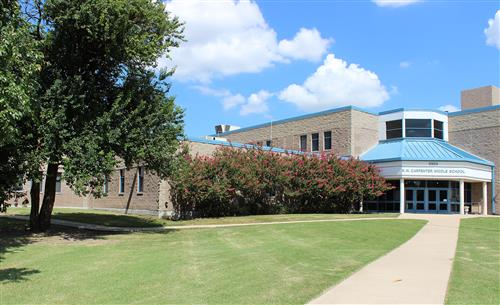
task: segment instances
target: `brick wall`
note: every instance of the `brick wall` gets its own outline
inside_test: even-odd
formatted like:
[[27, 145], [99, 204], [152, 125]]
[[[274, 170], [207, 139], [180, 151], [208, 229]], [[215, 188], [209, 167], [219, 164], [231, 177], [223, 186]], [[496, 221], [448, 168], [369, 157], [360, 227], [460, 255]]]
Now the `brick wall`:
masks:
[[468, 90], [461, 91], [461, 106], [462, 110], [489, 106], [496, 105], [500, 105], [500, 89], [494, 86], [483, 86], [485, 87], [476, 88]]
[[125, 191], [122, 193], [119, 192], [119, 169], [115, 170], [109, 178], [108, 185], [108, 191], [107, 196], [98, 199], [94, 198], [89, 198], [89, 208], [107, 208], [129, 210], [143, 210], [158, 211], [159, 207], [159, 197], [158, 199], [160, 181], [159, 177], [155, 175], [151, 172], [146, 170], [144, 171], [143, 192], [139, 193], [137, 189], [138, 179], [137, 168], [133, 168], [124, 171], [125, 183]]
[[[449, 143], [463, 149], [480, 157], [493, 162], [496, 164], [495, 171], [495, 195], [496, 213], [500, 213], [500, 204], [498, 195], [500, 192], [500, 109], [449, 116]], [[488, 185], [488, 193], [491, 193], [491, 182]], [[488, 212], [491, 213], [491, 206], [490, 204]]]
[[[350, 155], [357, 156], [378, 143], [378, 133], [377, 116], [375, 115], [353, 109], [348, 109], [343, 111], [328, 113], [321, 115], [274, 124], [272, 127], [272, 140], [273, 146], [288, 149], [300, 150], [300, 135], [307, 135], [308, 142], [307, 147], [307, 151], [311, 151], [311, 139], [313, 133], [319, 133], [319, 145], [320, 151], [323, 151], [324, 145], [324, 131], [332, 131], [332, 147], [334, 152], [339, 156]], [[268, 126], [234, 132], [222, 136], [231, 141], [243, 143], [255, 143], [260, 142], [265, 144], [265, 141], [271, 139], [271, 126]]]

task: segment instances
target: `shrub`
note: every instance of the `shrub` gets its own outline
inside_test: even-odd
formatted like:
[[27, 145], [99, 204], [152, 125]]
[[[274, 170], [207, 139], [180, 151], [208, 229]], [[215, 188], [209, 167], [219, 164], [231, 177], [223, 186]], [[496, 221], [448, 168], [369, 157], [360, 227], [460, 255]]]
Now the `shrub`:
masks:
[[213, 156], [192, 156], [185, 150], [179, 161], [176, 173], [170, 180], [172, 200], [176, 214], [183, 219], [194, 216], [205, 217], [285, 213], [352, 212], [357, 204], [364, 198], [375, 198], [390, 188], [374, 166], [356, 159], [341, 160], [332, 154], [315, 155], [279, 154], [256, 148], [236, 149], [229, 147], [219, 147]]

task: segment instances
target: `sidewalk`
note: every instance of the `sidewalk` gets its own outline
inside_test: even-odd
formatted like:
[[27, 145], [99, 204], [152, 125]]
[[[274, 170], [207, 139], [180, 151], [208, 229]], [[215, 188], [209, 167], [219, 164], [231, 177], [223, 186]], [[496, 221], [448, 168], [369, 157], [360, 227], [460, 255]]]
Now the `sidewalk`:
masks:
[[[241, 223], [229, 224], [190, 225], [180, 226], [139, 227], [116, 227], [92, 224], [63, 220], [51, 219], [52, 224], [82, 229], [109, 232], [159, 232], [169, 230], [192, 229], [220, 228], [229, 227], [253, 226], [266, 225], [284, 224], [305, 223], [330, 222], [352, 221], [373, 220], [392, 220], [399, 219], [396, 217], [368, 217], [366, 218], [353, 218], [331, 219], [307, 220], [284, 221], [274, 222]], [[3, 217], [21, 220], [29, 220], [29, 216], [2, 215], [0, 217]]]
[[391, 252], [371, 263], [309, 303], [310, 304], [443, 304], [444, 302], [457, 242], [459, 225], [461, 215], [403, 214], [399, 219], [424, 219], [429, 221], [413, 238]]

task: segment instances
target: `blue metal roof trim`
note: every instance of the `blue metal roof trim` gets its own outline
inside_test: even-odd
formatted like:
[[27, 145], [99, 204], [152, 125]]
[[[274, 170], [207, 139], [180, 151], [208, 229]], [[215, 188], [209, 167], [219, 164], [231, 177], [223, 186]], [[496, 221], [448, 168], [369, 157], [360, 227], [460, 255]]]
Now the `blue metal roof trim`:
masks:
[[470, 109], [464, 110], [459, 111], [455, 112], [448, 113], [449, 116], [455, 116], [473, 113], [477, 113], [487, 111], [491, 111], [495, 110], [500, 109], [500, 105], [494, 105], [492, 106], [488, 106], [477, 108]]
[[218, 134], [212, 134], [212, 136], [222, 136], [234, 133], [260, 128], [268, 127], [272, 125], [275, 125], [294, 121], [306, 119], [319, 116], [345, 111], [355, 110], [366, 113], [374, 115], [379, 115], [375, 112], [373, 112], [354, 106], [346, 106], [322, 111], [304, 115], [294, 117], [265, 123], [260, 124], [242, 128], [239, 129]]
[[271, 147], [263, 146], [258, 146], [250, 144], [245, 144], [236, 142], [222, 141], [217, 140], [199, 139], [186, 139], [186, 141], [194, 142], [199, 143], [215, 145], [227, 146], [239, 148], [257, 148], [261, 149], [265, 151], [269, 151], [279, 153], [300, 154], [304, 154], [303, 153], [302, 151], [292, 150], [288, 150], [280, 148]]
[[430, 112], [433, 112], [446, 115], [449, 113], [447, 112], [436, 109], [414, 109], [402, 108], [398, 108], [396, 109], [395, 109], [379, 112], [378, 115], [383, 115], [393, 113], [401, 112], [406, 111], [404, 112], [411, 111]]
[[404, 139], [390, 140], [380, 141], [378, 145], [361, 155], [359, 159], [369, 162], [411, 161], [463, 161], [492, 166], [495, 164], [454, 146], [443, 140], [427, 138], [406, 138]]

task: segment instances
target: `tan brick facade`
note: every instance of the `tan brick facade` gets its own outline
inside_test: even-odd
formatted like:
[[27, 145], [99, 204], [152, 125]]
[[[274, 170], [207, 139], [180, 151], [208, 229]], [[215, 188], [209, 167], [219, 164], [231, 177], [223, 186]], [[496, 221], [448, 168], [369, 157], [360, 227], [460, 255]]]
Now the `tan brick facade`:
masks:
[[477, 108], [491, 106], [500, 104], [500, 88], [493, 86], [483, 86], [485, 87], [476, 88], [468, 90], [461, 91], [461, 106], [462, 110], [472, 109]]
[[[495, 163], [495, 193], [496, 213], [500, 213], [500, 204], [498, 200], [498, 195], [500, 191], [500, 125], [500, 109], [496, 109], [477, 112], [466, 112], [449, 116], [449, 143], [463, 149], [480, 157]], [[491, 183], [488, 183], [488, 193], [491, 194]], [[488, 211], [491, 212], [491, 204]]]
[[272, 146], [293, 150], [300, 150], [300, 137], [307, 134], [307, 152], [312, 152], [312, 147], [311, 142], [312, 134], [319, 133], [319, 151], [325, 151], [324, 146], [324, 132], [330, 131], [332, 134], [332, 151], [340, 156], [357, 156], [372, 146], [376, 145], [378, 141], [377, 116], [372, 114], [348, 107], [339, 111], [320, 113], [314, 116], [308, 116], [302, 119], [296, 119], [288, 121], [280, 121], [257, 128], [237, 130], [221, 136], [235, 142], [264, 145], [267, 140], [272, 140]]

